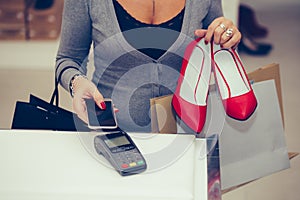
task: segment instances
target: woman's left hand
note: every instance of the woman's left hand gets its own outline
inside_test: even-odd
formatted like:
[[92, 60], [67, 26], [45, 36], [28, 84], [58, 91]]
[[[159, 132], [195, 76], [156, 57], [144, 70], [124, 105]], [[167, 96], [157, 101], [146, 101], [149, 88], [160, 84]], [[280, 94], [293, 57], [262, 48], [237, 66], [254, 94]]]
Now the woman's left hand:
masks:
[[203, 29], [197, 29], [194, 34], [198, 37], [205, 37], [205, 41], [208, 43], [213, 40], [215, 44], [220, 44], [222, 48], [236, 48], [241, 39], [241, 34], [237, 27], [236, 27], [232, 21], [224, 17], [219, 17], [214, 20], [209, 26], [207, 30]]

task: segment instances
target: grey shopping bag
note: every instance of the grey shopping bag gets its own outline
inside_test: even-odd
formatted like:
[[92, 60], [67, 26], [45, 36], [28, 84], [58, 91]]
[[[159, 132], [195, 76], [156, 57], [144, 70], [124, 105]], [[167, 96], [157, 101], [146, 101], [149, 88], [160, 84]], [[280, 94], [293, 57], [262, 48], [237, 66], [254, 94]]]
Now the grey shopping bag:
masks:
[[222, 189], [224, 190], [271, 174], [278, 171], [288, 168], [290, 166], [286, 144], [281, 113], [274, 80], [268, 80], [253, 84], [253, 89], [258, 101], [258, 106], [254, 114], [246, 121], [239, 121], [226, 117], [223, 129], [220, 138], [220, 153], [221, 171]]

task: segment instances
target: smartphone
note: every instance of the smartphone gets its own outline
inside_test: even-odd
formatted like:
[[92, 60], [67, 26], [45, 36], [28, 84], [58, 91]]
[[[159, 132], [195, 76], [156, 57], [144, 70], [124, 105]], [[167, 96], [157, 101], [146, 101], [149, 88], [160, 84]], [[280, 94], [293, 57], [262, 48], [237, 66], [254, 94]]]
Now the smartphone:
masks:
[[104, 99], [106, 105], [106, 109], [102, 109], [97, 105], [93, 99], [86, 99], [85, 102], [86, 102], [88, 118], [88, 125], [90, 129], [113, 129], [117, 128], [117, 123], [116, 116], [114, 111], [113, 104], [111, 99]]

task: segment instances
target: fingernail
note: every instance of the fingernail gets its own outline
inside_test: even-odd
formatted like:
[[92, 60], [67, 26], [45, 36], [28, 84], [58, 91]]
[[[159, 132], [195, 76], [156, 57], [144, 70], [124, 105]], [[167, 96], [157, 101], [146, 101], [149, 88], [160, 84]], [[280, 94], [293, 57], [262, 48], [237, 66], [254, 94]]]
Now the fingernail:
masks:
[[104, 110], [106, 109], [106, 105], [104, 101], [100, 103], [100, 108]]

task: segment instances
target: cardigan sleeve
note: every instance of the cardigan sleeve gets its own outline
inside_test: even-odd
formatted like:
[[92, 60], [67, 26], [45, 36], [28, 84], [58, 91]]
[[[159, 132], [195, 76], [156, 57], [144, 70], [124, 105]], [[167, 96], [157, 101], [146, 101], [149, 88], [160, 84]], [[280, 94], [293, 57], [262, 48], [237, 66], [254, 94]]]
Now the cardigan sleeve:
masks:
[[210, 6], [207, 14], [203, 21], [203, 28], [207, 29], [210, 24], [211, 24], [213, 20], [219, 17], [223, 16], [223, 13], [221, 0], [210, 0]]
[[[89, 12], [88, 0], [64, 0], [64, 6], [61, 31], [60, 42], [56, 58], [55, 71], [56, 78], [58, 78], [60, 73], [63, 73], [60, 82], [63, 87], [67, 90], [69, 90], [69, 84], [72, 78], [76, 74], [86, 74], [86, 65], [88, 56], [92, 41], [92, 34], [91, 21], [90, 17]], [[66, 70], [63, 70], [69, 66], [73, 67]], [[75, 66], [78, 70], [74, 69]]]

